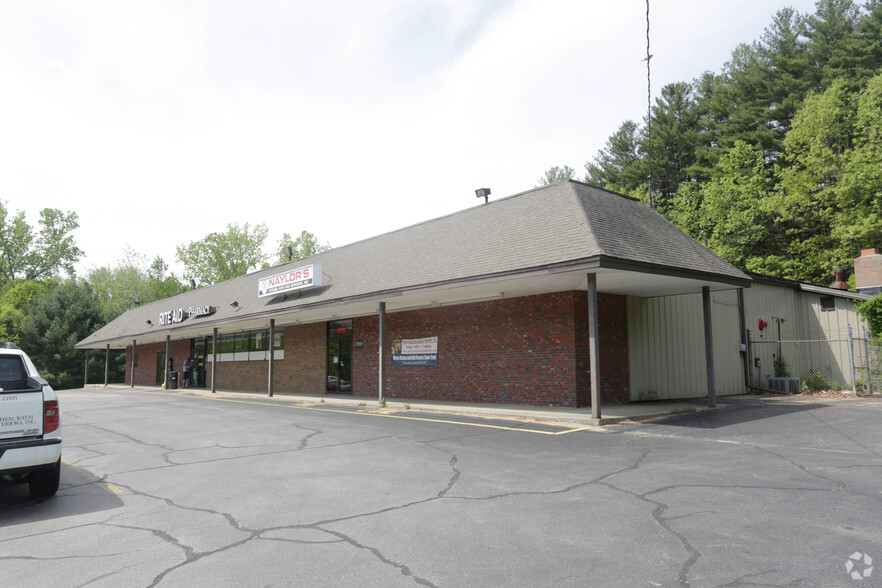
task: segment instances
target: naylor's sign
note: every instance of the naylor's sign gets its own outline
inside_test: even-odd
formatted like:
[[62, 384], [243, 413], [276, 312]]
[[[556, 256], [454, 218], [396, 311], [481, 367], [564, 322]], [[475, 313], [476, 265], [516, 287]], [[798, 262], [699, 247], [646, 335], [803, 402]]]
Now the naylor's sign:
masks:
[[182, 322], [186, 318], [197, 318], [201, 316], [207, 316], [212, 314], [216, 311], [216, 307], [205, 305], [206, 306], [189, 307], [186, 311], [182, 308], [161, 312], [159, 316], [159, 323], [161, 326], [170, 325]]
[[296, 290], [322, 285], [322, 271], [320, 265], [315, 264], [294, 269], [259, 280], [258, 289], [258, 297], [272, 296]]

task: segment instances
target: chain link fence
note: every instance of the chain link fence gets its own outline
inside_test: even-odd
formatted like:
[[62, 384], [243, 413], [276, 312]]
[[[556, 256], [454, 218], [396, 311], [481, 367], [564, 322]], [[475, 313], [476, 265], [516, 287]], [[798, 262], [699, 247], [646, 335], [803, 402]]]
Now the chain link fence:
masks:
[[854, 392], [860, 394], [882, 394], [882, 340], [869, 339], [865, 328], [855, 334], [850, 327], [845, 331], [826, 339], [808, 340], [778, 340], [765, 334], [748, 331], [749, 385], [761, 389], [791, 393], [830, 391]]

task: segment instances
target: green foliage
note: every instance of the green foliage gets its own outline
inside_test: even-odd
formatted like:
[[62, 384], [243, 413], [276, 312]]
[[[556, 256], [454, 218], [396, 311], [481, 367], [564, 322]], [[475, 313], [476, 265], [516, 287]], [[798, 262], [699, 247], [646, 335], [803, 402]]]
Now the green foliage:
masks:
[[17, 344], [21, 343], [21, 334], [24, 324], [28, 321], [27, 307], [37, 298], [45, 293], [47, 289], [47, 284], [40, 282], [19, 280], [8, 282], [0, 288], [0, 342], [10, 341]]
[[148, 266], [146, 257], [127, 247], [122, 260], [114, 267], [104, 267], [93, 269], [89, 274], [87, 280], [92, 287], [100, 303], [104, 320], [108, 322], [131, 308], [182, 293], [187, 287], [170, 272], [167, 265], [159, 256]]
[[773, 362], [773, 370], [776, 377], [790, 377], [791, 375], [789, 368], [785, 359], [781, 356], [777, 356]]
[[228, 224], [226, 233], [211, 233], [201, 240], [178, 246], [176, 250], [177, 260], [185, 266], [184, 279], [194, 278], [202, 285], [212, 284], [238, 277], [258, 268], [268, 260], [262, 249], [268, 234], [268, 230], [265, 224], [259, 224], [252, 227], [246, 222], [241, 228], [238, 224]]
[[640, 149], [641, 132], [637, 122], [629, 120], [621, 124], [619, 128], [607, 141], [604, 148], [600, 151], [593, 161], [585, 164], [587, 173], [586, 182], [623, 193], [627, 193], [647, 180], [648, 167]]
[[555, 166], [545, 171], [544, 176], [539, 179], [536, 188], [571, 179], [575, 170], [567, 165], [561, 167]]
[[69, 276], [74, 276], [74, 265], [84, 254], [76, 245], [72, 233], [78, 226], [78, 215], [73, 212], [64, 213], [60, 210], [47, 208], [40, 211], [39, 230], [28, 224], [23, 211], [19, 211], [11, 217], [4, 201], [0, 201], [0, 286], [12, 280], [43, 280], [56, 276], [63, 271]]
[[833, 269], [850, 265], [860, 249], [882, 245], [882, 0], [870, 0], [860, 7], [852, 0], [818, 0], [814, 13], [803, 15], [788, 7], [777, 12], [759, 40], [737, 46], [719, 73], [706, 72], [691, 83], [680, 82], [664, 86], [642, 126], [630, 120], [621, 124], [586, 168], [586, 181], [645, 201], [650, 152], [653, 194], [656, 210], [735, 265], [752, 271], [821, 284], [829, 283]]
[[288, 256], [285, 250], [289, 245], [292, 249], [292, 256], [291, 260], [297, 260], [305, 258], [330, 249], [330, 244], [326, 243], [319, 243], [317, 237], [304, 229], [296, 239], [292, 239], [288, 233], [284, 233], [278, 244], [279, 254], [278, 263], [284, 263], [288, 261]]
[[882, 293], [870, 299], [863, 302], [856, 306], [856, 310], [868, 324], [871, 338], [882, 338]]
[[76, 343], [93, 332], [103, 324], [101, 308], [89, 284], [81, 281], [68, 280], [51, 287], [41, 296], [34, 298], [27, 308], [28, 319], [23, 326], [21, 336], [21, 346], [28, 354], [44, 378], [56, 389], [80, 388], [83, 382], [85, 352], [73, 348]]
[[839, 383], [827, 380], [823, 374], [817, 371], [813, 371], [806, 375], [802, 381], [802, 390], [805, 392], [815, 392], [833, 390], [839, 391], [843, 388]]

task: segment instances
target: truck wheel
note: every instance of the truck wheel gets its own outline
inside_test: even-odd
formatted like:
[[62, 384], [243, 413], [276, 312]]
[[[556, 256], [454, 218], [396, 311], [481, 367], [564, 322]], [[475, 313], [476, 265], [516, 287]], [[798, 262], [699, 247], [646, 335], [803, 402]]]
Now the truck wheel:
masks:
[[51, 468], [32, 473], [29, 479], [29, 492], [32, 497], [39, 498], [53, 496], [57, 491], [59, 486], [60, 478], [61, 461], [60, 458]]

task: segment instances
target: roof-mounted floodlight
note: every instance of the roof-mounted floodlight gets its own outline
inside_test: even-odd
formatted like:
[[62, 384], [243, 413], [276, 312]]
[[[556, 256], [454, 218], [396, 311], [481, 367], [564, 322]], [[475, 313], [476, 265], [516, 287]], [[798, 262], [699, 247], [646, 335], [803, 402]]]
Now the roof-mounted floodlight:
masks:
[[240, 307], [238, 301], [234, 300], [234, 301], [230, 303], [230, 306], [234, 308], [237, 312], [238, 311]]
[[291, 246], [289, 245], [290, 246], [286, 246], [284, 250], [289, 262], [292, 260], [293, 254], [293, 250]]
[[488, 188], [483, 188], [475, 190], [476, 196], [479, 198], [483, 197], [485, 199], [485, 203], [486, 203], [490, 200], [488, 198], [492, 191]]
[[191, 289], [196, 289], [196, 283], [195, 279], [190, 278], [189, 282]]

